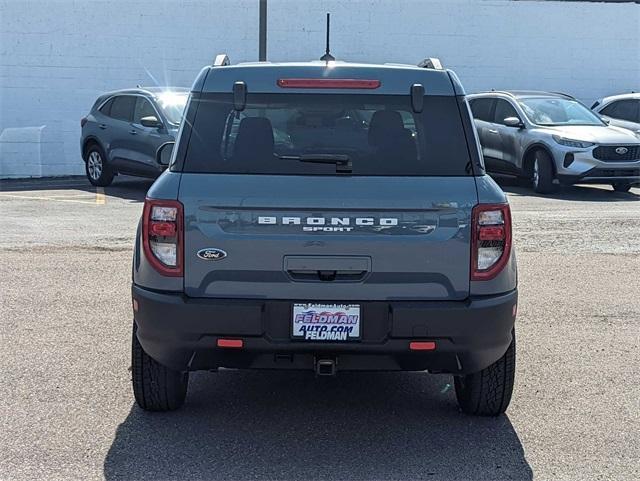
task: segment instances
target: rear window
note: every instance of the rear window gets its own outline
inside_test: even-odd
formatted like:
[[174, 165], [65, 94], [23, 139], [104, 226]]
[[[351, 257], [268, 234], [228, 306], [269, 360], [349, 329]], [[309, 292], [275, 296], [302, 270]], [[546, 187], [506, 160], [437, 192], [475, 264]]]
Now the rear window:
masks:
[[111, 107], [113, 103], [114, 98], [111, 98], [99, 109], [101, 113], [107, 116], [110, 116]]
[[425, 96], [423, 113], [412, 112], [410, 96], [303, 94], [248, 94], [245, 110], [234, 110], [231, 94], [204, 94], [198, 99], [193, 99], [191, 109], [197, 108], [184, 163], [184, 172], [250, 174], [335, 175], [338, 171], [358, 175], [470, 175], [469, 155], [456, 98], [452, 96]]

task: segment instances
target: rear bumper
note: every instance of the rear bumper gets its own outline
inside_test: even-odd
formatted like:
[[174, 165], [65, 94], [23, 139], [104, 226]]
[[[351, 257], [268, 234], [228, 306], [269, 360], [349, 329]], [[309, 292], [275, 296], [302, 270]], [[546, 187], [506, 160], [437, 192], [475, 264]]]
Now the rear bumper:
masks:
[[[479, 371], [499, 359], [510, 344], [515, 318], [516, 290], [496, 296], [485, 296], [462, 301], [415, 301], [361, 302], [362, 322], [362, 340], [343, 343], [292, 340], [290, 336], [292, 301], [249, 299], [196, 299], [177, 294], [155, 292], [133, 285], [132, 294], [139, 307], [134, 314], [139, 341], [147, 353], [159, 362], [175, 370], [194, 370], [223, 368], [313, 369], [319, 359], [335, 360], [338, 370], [423, 370], [461, 374]], [[435, 341], [436, 349], [432, 351], [410, 351], [409, 342], [417, 340]], [[217, 347], [217, 338], [242, 339], [243, 347], [239, 349]]]

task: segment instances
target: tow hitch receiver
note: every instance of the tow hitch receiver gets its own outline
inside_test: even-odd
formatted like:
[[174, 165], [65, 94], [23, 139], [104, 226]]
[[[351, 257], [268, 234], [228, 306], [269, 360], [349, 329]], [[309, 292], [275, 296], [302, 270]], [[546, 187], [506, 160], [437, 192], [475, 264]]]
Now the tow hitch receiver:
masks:
[[336, 373], [336, 359], [316, 359], [316, 375], [321, 376], [334, 376]]

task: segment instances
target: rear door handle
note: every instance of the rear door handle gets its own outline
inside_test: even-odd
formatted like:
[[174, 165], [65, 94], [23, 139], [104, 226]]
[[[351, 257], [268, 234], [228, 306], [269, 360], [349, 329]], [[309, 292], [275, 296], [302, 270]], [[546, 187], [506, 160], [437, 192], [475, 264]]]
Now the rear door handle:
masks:
[[132, 135], [137, 135], [137, 131], [134, 129], [133, 129], [128, 132]]
[[105, 124], [99, 124], [99, 128], [104, 130], [105, 129], [107, 128], [107, 125]]
[[488, 132], [492, 134], [497, 134], [499, 133], [498, 130], [492, 129], [488, 129]]

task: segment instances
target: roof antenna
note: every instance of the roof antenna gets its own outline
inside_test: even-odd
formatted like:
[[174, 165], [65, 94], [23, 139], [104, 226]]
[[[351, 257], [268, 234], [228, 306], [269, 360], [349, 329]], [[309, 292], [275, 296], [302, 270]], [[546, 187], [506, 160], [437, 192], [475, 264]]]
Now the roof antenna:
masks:
[[335, 57], [330, 54], [330, 13], [327, 13], [326, 20], [326, 51], [324, 55], [319, 59], [326, 62], [335, 61]]

